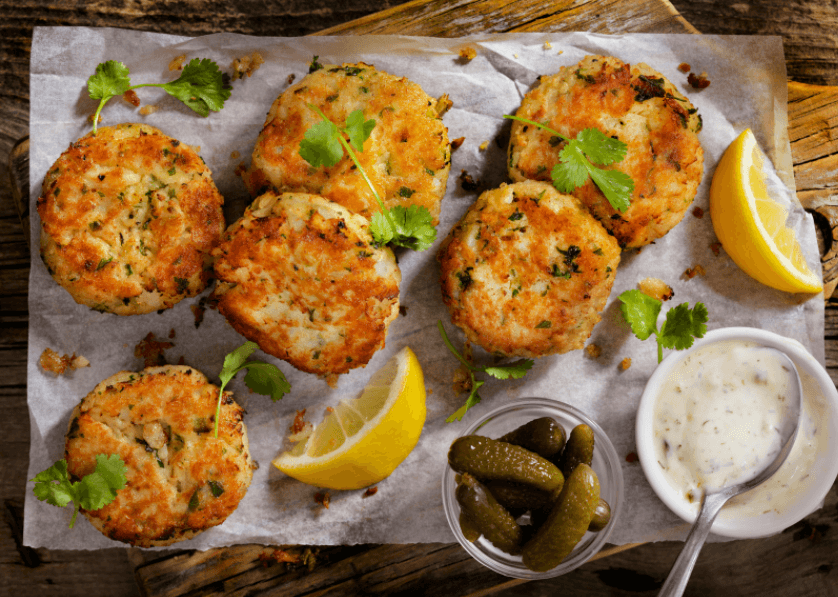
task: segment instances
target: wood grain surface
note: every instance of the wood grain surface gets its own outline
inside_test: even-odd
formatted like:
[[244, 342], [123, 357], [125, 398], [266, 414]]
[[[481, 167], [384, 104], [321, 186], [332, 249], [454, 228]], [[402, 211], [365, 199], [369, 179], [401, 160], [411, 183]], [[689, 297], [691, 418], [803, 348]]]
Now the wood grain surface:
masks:
[[[513, 2], [459, 0], [403, 3], [386, 0], [280, 0], [276, 2], [185, 0], [175, 3], [105, 0], [0, 0], [0, 271], [0, 409], [8, 423], [0, 437], [0, 595], [112, 596], [133, 595], [360, 595], [377, 594], [450, 595], [655, 595], [682, 544], [669, 542], [644, 545], [596, 560], [557, 580], [524, 583], [502, 577], [478, 565], [457, 545], [362, 546], [317, 548], [244, 545], [225, 550], [152, 552], [117, 548], [86, 553], [28, 549], [22, 545], [22, 513], [28, 460], [29, 434], [26, 392], [27, 292], [29, 254], [14, 204], [7, 160], [16, 142], [28, 133], [28, 66], [33, 26], [72, 25], [111, 26], [189, 35], [228, 31], [257, 35], [300, 35], [316, 33], [400, 32], [421, 35], [458, 35], [480, 31], [588, 30], [614, 33], [629, 31], [699, 31], [704, 33], [782, 35], [789, 78], [797, 83], [789, 86], [790, 135], [799, 197], [815, 212], [823, 234], [826, 271], [838, 271], [838, 241], [831, 232], [838, 224], [828, 208], [838, 203], [838, 87], [838, 73], [838, 4], [833, 0], [761, 0], [754, 2], [719, 0], [625, 0]], [[707, 545], [703, 551], [686, 595], [838, 595], [838, 488], [833, 487], [824, 508], [785, 532], [771, 538]], [[838, 301], [827, 301], [825, 334], [827, 366], [834, 381], [838, 381]], [[300, 564], [281, 563], [285, 553], [300, 556]], [[611, 17], [623, 8], [623, 19]]]

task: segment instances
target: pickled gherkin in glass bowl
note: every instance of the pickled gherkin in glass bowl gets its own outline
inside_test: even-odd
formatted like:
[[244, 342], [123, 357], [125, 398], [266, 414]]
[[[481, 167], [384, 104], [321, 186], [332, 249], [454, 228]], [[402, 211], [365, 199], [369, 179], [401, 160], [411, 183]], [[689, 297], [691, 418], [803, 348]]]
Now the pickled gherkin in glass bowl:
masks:
[[[623, 479], [620, 459], [602, 428], [574, 406], [547, 398], [522, 398], [493, 410], [469, 426], [451, 446], [448, 456], [456, 470], [446, 462], [442, 485], [444, 510], [450, 527], [458, 541], [473, 558], [494, 571], [513, 578], [540, 579], [555, 577], [570, 571], [586, 562], [602, 548], [620, 515], [623, 497]], [[593, 435], [593, 455], [588, 464], [578, 466], [570, 455], [584, 453], [591, 440], [571, 432], [584, 424]], [[565, 484], [577, 499], [566, 501], [562, 513], [550, 513]], [[549, 454], [550, 442], [566, 442], [574, 448], [561, 447], [553, 456], [532, 458], [533, 453]], [[545, 418], [555, 420], [565, 437], [556, 438], [555, 425], [543, 423]], [[610, 517], [606, 517], [599, 498], [610, 506]], [[509, 433], [520, 429], [519, 438], [510, 438]], [[586, 519], [593, 507], [596, 511], [591, 520]], [[497, 441], [504, 438], [517, 445]], [[523, 475], [516, 482], [515, 474]], [[598, 493], [591, 489], [598, 484]], [[566, 474], [559, 472], [563, 465]]]

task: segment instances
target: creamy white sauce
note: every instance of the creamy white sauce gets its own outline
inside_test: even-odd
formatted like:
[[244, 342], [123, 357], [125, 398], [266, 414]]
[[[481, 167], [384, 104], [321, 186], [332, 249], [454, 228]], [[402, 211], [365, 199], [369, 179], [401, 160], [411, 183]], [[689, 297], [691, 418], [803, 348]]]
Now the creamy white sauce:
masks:
[[[682, 491], [685, 499], [697, 510], [704, 490], [712, 490], [749, 480], [771, 462], [781, 447], [779, 429], [787, 412], [785, 397], [791, 378], [783, 368], [779, 357], [770, 351], [753, 350], [760, 345], [743, 341], [724, 341], [703, 346], [676, 366], [662, 385], [655, 407], [655, 455], [670, 485]], [[801, 373], [804, 392], [800, 430], [788, 460], [772, 478], [755, 489], [732, 499], [722, 511], [721, 518], [755, 515], [775, 509], [779, 511], [799, 492], [803, 492], [818, 450], [822, 448], [815, 421], [826, 414], [824, 400], [814, 380]]]

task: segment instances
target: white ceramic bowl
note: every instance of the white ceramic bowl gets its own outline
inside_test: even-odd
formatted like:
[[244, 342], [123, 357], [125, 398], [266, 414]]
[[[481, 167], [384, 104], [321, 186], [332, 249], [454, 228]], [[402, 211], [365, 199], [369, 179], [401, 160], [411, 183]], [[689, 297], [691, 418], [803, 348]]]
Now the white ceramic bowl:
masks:
[[536, 418], [550, 416], [563, 426], [567, 434], [577, 425], [584, 423], [594, 429], [595, 445], [592, 466], [597, 475], [601, 489], [601, 497], [609, 503], [612, 513], [610, 521], [604, 529], [598, 532], [587, 532], [574, 549], [557, 567], [545, 572], [535, 572], [525, 567], [520, 556], [513, 556], [502, 552], [482, 537], [473, 543], [467, 540], [460, 529], [459, 518], [460, 508], [455, 496], [456, 474], [446, 463], [442, 484], [443, 504], [448, 523], [457, 540], [469, 554], [482, 564], [500, 574], [521, 579], [542, 579], [555, 577], [568, 572], [583, 564], [602, 548], [620, 515], [624, 492], [621, 461], [603, 429], [583, 413], [572, 406], [555, 400], [543, 398], [521, 398], [490, 411], [463, 431], [462, 436], [476, 434], [495, 439]]
[[[695, 350], [710, 343], [732, 340], [744, 340], [781, 350], [790, 357], [797, 367], [804, 389], [801, 424], [795, 445], [787, 461], [777, 474], [791, 473], [794, 480], [787, 490], [772, 484], [773, 479], [733, 500], [723, 508], [711, 529], [714, 534], [737, 538], [761, 537], [779, 533], [820, 507], [838, 474], [838, 392], [826, 371], [799, 342], [770, 332], [754, 328], [733, 327], [710, 331], [687, 351], [671, 352], [657, 368], [649, 380], [640, 401], [636, 423], [636, 442], [638, 455], [645, 475], [658, 497], [676, 514], [687, 522], [694, 523], [700, 503], [689, 503], [681, 489], [673, 487], [657, 461], [654, 442], [654, 410], [660, 387], [674, 367]], [[757, 494], [767, 491], [772, 493], [771, 508], [748, 506], [744, 502], [765, 499], [768, 493]], [[805, 449], [814, 450], [810, 467], [803, 464]]]

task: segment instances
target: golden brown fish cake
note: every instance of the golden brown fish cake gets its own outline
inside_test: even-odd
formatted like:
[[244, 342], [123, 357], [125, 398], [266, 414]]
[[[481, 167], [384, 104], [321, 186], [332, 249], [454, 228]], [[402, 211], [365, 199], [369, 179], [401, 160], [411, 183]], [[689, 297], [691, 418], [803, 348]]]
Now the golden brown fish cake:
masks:
[[41, 222], [41, 256], [53, 278], [79, 303], [100, 311], [125, 315], [140, 314], [171, 307], [184, 298], [196, 295], [207, 286], [211, 269], [210, 250], [217, 244], [224, 229], [223, 199], [212, 181], [210, 170], [194, 150], [150, 126], [139, 124], [124, 124], [111, 127], [103, 127], [71, 144], [47, 173], [37, 207]]
[[147, 368], [139, 372], [122, 371], [100, 382], [73, 411], [65, 444], [65, 457], [72, 480], [94, 472], [97, 454], [118, 454], [128, 468], [126, 487], [118, 491], [113, 502], [96, 511], [82, 511], [94, 526], [109, 538], [142, 547], [162, 546], [193, 537], [204, 530], [222, 523], [237, 507], [250, 485], [253, 469], [243, 417], [244, 411], [227, 391], [222, 400], [218, 438], [213, 433], [218, 390], [202, 373], [190, 366], [170, 366]]
[[527, 181], [484, 192], [452, 230], [439, 250], [442, 295], [454, 323], [464, 330], [468, 340], [495, 354], [506, 356], [536, 357], [583, 348], [609, 296], [620, 257], [619, 245], [574, 197], [560, 193], [547, 183]]
[[[623, 170], [633, 178], [635, 187], [628, 210], [622, 214], [612, 207], [591, 180], [572, 191], [618, 240], [624, 248], [641, 247], [664, 235], [682, 219], [694, 197], [703, 174], [703, 150], [698, 139], [701, 119], [693, 105], [664, 77], [643, 63], [630, 66], [613, 57], [588, 56], [575, 66], [563, 67], [557, 75], [541, 77], [539, 84], [525, 96], [517, 116], [545, 124], [568, 138], [575, 138], [580, 131], [592, 127], [627, 144], [627, 155], [622, 161], [603, 168]], [[515, 121], [512, 126], [509, 150], [509, 174], [512, 180], [550, 180], [550, 173], [564, 145], [558, 138], [536, 127]]]
[[271, 188], [279, 192], [305, 192], [324, 196], [369, 219], [379, 210], [378, 204], [359, 171], [346, 154], [335, 166], [314, 168], [299, 155], [299, 146], [307, 130], [322, 119], [308, 104], [316, 105], [334, 124], [343, 127], [349, 114], [358, 109], [363, 110], [365, 120], [373, 119], [377, 122], [358, 159], [387, 207], [417, 205], [426, 207], [437, 222], [450, 168], [450, 150], [446, 128], [440, 115], [444, 107], [407, 78], [394, 76], [363, 63], [338, 66], [328, 65], [311, 73], [281, 94], [272, 106], [254, 149], [250, 168], [243, 178], [252, 195], [256, 196]]
[[384, 346], [388, 325], [398, 315], [401, 274], [390, 248], [375, 246], [366, 219], [331, 201], [317, 195], [288, 193], [279, 195], [271, 191], [256, 199], [241, 218], [227, 229], [221, 244], [214, 252], [217, 284], [212, 297], [221, 312], [239, 333], [258, 344], [262, 350], [288, 362], [298, 369], [324, 377], [330, 384], [334, 384], [338, 375], [367, 364], [374, 353]]

